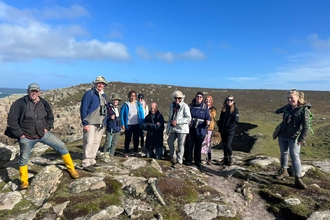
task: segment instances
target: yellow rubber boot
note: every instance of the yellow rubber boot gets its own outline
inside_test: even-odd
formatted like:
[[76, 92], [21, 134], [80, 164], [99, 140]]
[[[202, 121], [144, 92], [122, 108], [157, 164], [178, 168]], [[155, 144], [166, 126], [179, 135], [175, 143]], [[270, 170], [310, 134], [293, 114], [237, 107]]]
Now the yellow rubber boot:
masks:
[[71, 178], [75, 179], [79, 178], [79, 174], [78, 173], [75, 169], [72, 159], [69, 153], [66, 154], [61, 156], [65, 163], [69, 173], [70, 173]]
[[23, 189], [27, 189], [29, 187], [28, 176], [28, 166], [26, 165], [24, 166], [19, 166], [19, 172], [21, 183], [20, 189], [23, 190]]

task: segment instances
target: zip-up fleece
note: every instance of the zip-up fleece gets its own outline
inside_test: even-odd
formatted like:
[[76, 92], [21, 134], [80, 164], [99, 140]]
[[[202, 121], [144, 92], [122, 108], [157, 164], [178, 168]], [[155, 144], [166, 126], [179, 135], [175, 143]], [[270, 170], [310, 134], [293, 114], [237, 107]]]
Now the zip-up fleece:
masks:
[[[121, 118], [121, 124], [125, 126], [126, 130], [128, 127], [128, 123], [129, 105], [130, 101], [126, 101], [123, 105], [120, 112]], [[142, 128], [142, 126], [144, 118], [144, 112], [142, 106], [140, 102], [136, 101], [137, 114], [139, 122], [139, 127]]]

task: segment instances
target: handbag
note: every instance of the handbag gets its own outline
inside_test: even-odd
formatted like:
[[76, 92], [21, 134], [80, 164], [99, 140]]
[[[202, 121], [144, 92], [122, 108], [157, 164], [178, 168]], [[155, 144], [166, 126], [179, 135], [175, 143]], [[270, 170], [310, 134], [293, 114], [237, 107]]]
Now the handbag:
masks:
[[282, 121], [275, 129], [273, 133], [273, 139], [275, 140], [278, 136], [279, 135], [281, 130], [281, 127]]

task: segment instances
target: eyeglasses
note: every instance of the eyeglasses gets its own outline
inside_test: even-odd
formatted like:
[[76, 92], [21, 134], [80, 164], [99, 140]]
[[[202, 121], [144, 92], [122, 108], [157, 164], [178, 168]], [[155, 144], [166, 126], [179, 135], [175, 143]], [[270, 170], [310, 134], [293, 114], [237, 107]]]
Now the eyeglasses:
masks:
[[233, 102], [235, 100], [231, 99], [226, 99], [227, 102]]
[[182, 100], [181, 99], [183, 98], [181, 97], [174, 97], [174, 99]]
[[199, 95], [195, 97], [199, 98], [203, 98], [203, 96]]

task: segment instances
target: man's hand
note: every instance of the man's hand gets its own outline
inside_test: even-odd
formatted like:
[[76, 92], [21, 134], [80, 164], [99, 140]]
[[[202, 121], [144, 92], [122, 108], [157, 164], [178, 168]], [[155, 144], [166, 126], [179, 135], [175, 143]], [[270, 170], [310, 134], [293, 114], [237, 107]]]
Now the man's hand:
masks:
[[89, 131], [89, 125], [87, 125], [83, 127], [83, 130], [87, 132]]

